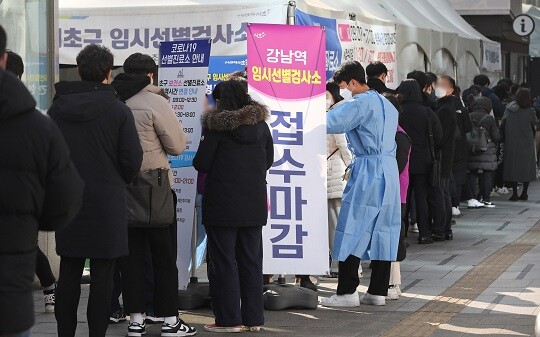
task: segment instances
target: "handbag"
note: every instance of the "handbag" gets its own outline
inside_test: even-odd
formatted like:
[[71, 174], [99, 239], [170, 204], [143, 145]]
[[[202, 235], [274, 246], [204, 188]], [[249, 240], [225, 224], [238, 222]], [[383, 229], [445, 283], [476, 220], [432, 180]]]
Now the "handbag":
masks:
[[486, 115], [477, 122], [476, 120], [473, 120], [473, 127], [471, 132], [467, 133], [466, 136], [469, 147], [469, 151], [473, 154], [478, 154], [486, 152], [489, 147], [489, 139], [486, 130], [480, 126], [481, 122], [490, 115]]
[[432, 159], [432, 167], [430, 173], [430, 183], [433, 188], [439, 185], [440, 179], [441, 169], [441, 165], [440, 156], [436, 154], [433, 133], [433, 118], [427, 118], [427, 122], [429, 137], [429, 143], [430, 151]]
[[170, 225], [174, 219], [174, 202], [167, 171], [162, 169], [157, 169], [146, 172], [140, 172], [136, 177], [132, 183], [127, 185], [127, 218], [129, 227], [150, 228], [161, 228]]

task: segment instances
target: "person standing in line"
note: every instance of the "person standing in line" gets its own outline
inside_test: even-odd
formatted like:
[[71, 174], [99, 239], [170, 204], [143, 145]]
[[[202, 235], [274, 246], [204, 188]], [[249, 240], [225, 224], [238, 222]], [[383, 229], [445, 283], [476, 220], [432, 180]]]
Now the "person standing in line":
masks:
[[[329, 240], [330, 253], [333, 248], [335, 233], [342, 202], [343, 192], [347, 183], [343, 178], [346, 169], [353, 159], [347, 144], [347, 140], [344, 134], [327, 134], [327, 188], [328, 210]], [[326, 85], [326, 108], [327, 112], [344, 99], [339, 95], [340, 89], [338, 84], [330, 80]], [[338, 273], [338, 261], [330, 258], [330, 276], [337, 277]]]
[[437, 98], [436, 107], [436, 113], [442, 126], [443, 136], [440, 144], [441, 160], [441, 164], [440, 183], [435, 194], [437, 208], [435, 208], [433, 214], [434, 222], [432, 230], [432, 237], [433, 241], [438, 241], [453, 240], [453, 235], [451, 227], [452, 215], [452, 207], [450, 187], [450, 183], [454, 158], [456, 133], [457, 124], [456, 109], [453, 93], [455, 89], [455, 80], [449, 76], [444, 75], [439, 78], [435, 92]]
[[36, 102], [22, 82], [11, 73], [4, 71], [8, 56], [6, 52], [7, 35], [0, 25], [0, 140], [9, 146], [0, 146], [0, 184], [1, 188], [0, 199], [0, 286], [0, 336], [19, 337], [27, 337], [34, 322], [34, 313], [33, 284], [36, 267], [36, 252], [38, 252], [38, 230], [53, 231], [68, 226], [81, 207], [84, 184], [70, 158], [69, 150], [61, 133], [56, 124], [36, 109]]
[[104, 337], [108, 328], [115, 265], [116, 259], [128, 255], [127, 211], [126, 206], [126, 184], [132, 181], [139, 172], [143, 155], [132, 112], [125, 104], [118, 100], [116, 92], [110, 85], [113, 63], [113, 54], [105, 47], [92, 44], [84, 48], [76, 57], [78, 73], [82, 81], [61, 81], [55, 85], [56, 95], [48, 114], [58, 125], [68, 144], [74, 163], [86, 184], [83, 207], [71, 225], [56, 232], [57, 253], [61, 258], [55, 310], [59, 337], [74, 337], [77, 326], [77, 311], [81, 290], [81, 278], [86, 258], [90, 260], [91, 280], [87, 314], [90, 337]]
[[379, 61], [375, 61], [367, 65], [366, 69], [367, 80], [367, 84], [371, 89], [376, 90], [379, 94], [388, 93], [392, 94], [394, 91], [386, 87], [386, 81], [388, 77], [388, 70], [385, 64]]
[[409, 161], [412, 144], [411, 140], [400, 125], [403, 111], [398, 98], [396, 95], [386, 93], [382, 96], [386, 98], [395, 106], [399, 113], [398, 128], [396, 134], [396, 142], [397, 146], [396, 155], [396, 160], [398, 165], [400, 189], [401, 213], [402, 218], [401, 223], [400, 239], [398, 249], [397, 260], [391, 263], [389, 286], [388, 294], [386, 300], [397, 300], [401, 295], [401, 283], [400, 262], [404, 260], [406, 256], [406, 246], [404, 240], [406, 231], [405, 226], [405, 220], [407, 205], [406, 206], [409, 183]]
[[[336, 230], [333, 254], [333, 258], [339, 260], [338, 286], [336, 295], [321, 299], [321, 305], [332, 307], [354, 307], [361, 303], [372, 305], [384, 305], [388, 290], [391, 261], [396, 261], [401, 226], [400, 215], [399, 173], [396, 161], [396, 146], [395, 137], [398, 121], [398, 112], [388, 100], [367, 86], [364, 68], [358, 61], [344, 62], [334, 75], [334, 81], [339, 84], [341, 89], [350, 91], [353, 98], [336, 107], [327, 113], [327, 132], [331, 134], [346, 133], [354, 158], [346, 174], [348, 181], [344, 191], [342, 205]], [[368, 292], [359, 299], [357, 288], [359, 284], [358, 270], [361, 259], [372, 261], [372, 272]]]
[[409, 164], [410, 181], [409, 185], [408, 204], [412, 198], [411, 192], [414, 191], [419, 233], [418, 244], [432, 244], [433, 242], [429, 234], [429, 209], [436, 209], [434, 202], [435, 187], [430, 184], [430, 175], [433, 165], [433, 160], [430, 147], [429, 128], [428, 123], [431, 123], [435, 150], [438, 149], [442, 136], [442, 128], [438, 118], [432, 110], [422, 104], [422, 93], [419, 85], [417, 81], [413, 79], [409, 79], [404, 81], [400, 84], [398, 93], [402, 98], [401, 106], [403, 110], [400, 120], [400, 125], [411, 139], [412, 145]]
[[[509, 104], [506, 109], [501, 127], [504, 145], [503, 173], [505, 181], [509, 183], [514, 191], [509, 201], [528, 200], [528, 192], [529, 182], [536, 180], [536, 172], [534, 138], [538, 124], [538, 120], [532, 105], [532, 99], [529, 89], [525, 88], [519, 88], [515, 95], [514, 101]], [[523, 182], [523, 189], [520, 197], [517, 192], [517, 182]]]
[[467, 183], [467, 164], [469, 153], [469, 149], [466, 134], [472, 131], [472, 123], [469, 112], [469, 109], [465, 107], [461, 99], [461, 90], [456, 86], [453, 93], [456, 110], [456, 122], [457, 124], [455, 144], [455, 152], [452, 169], [452, 173], [454, 180], [455, 191], [452, 195], [452, 216], [459, 216], [461, 213], [459, 207], [462, 197], [464, 191], [466, 195], [470, 195]]
[[212, 332], [240, 332], [244, 330], [259, 331], [264, 322], [263, 302], [262, 243], [262, 227], [266, 225], [268, 214], [266, 175], [274, 160], [273, 142], [270, 130], [266, 122], [269, 114], [268, 108], [254, 101], [247, 93], [243, 84], [236, 80], [221, 81], [219, 97], [214, 108], [203, 115], [202, 124], [205, 131], [193, 163], [196, 170], [207, 174], [203, 199], [203, 223], [207, 231], [209, 260], [208, 271], [212, 308], [216, 322], [205, 326], [205, 330]]
[[[39, 247], [37, 249], [36, 268], [35, 272], [43, 288], [44, 301], [45, 305], [45, 312], [50, 313], [54, 313], [55, 305], [55, 300], [56, 280], [51, 269], [49, 261], [47, 257]], [[7, 51], [7, 55], [6, 70], [16, 75], [20, 80], [24, 72], [24, 64], [22, 58], [17, 54], [12, 51]]]
[[473, 109], [470, 115], [473, 122], [484, 130], [489, 141], [489, 147], [485, 152], [469, 155], [468, 166], [469, 173], [468, 178], [469, 188], [472, 194], [475, 195], [477, 181], [481, 179], [479, 195], [481, 196], [480, 201], [486, 207], [491, 208], [496, 206], [491, 203], [490, 199], [493, 180], [493, 175], [497, 167], [497, 149], [496, 145], [500, 138], [499, 131], [495, 118], [490, 114], [492, 110], [492, 103], [487, 97], [480, 97], [474, 100]]
[[[123, 297], [125, 308], [130, 317], [128, 336], [139, 337], [146, 333], [144, 314], [146, 307], [144, 264], [145, 244], [149, 243], [154, 279], [154, 315], [165, 319], [162, 325], [162, 336], [191, 336], [196, 334], [196, 329], [185, 324], [178, 316], [178, 287], [176, 261], [176, 252], [173, 248], [171, 225], [159, 228], [149, 228], [129, 227], [128, 232], [129, 254], [122, 269]], [[166, 172], [170, 183], [174, 182], [167, 155], [178, 156], [186, 149], [187, 137], [170, 104], [160, 93], [161, 89], [152, 83], [157, 66], [151, 56], [139, 53], [128, 56], [123, 65], [124, 73], [118, 75], [111, 84], [116, 90], [120, 99], [132, 110], [144, 155], [140, 172], [147, 172], [151, 170], [162, 169]]]

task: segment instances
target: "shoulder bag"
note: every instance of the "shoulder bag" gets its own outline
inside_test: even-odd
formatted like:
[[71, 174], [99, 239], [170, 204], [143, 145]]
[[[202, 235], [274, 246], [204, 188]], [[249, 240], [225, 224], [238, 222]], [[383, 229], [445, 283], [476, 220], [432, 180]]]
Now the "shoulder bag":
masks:
[[[429, 117], [427, 119], [428, 134], [429, 138], [429, 143], [430, 151], [432, 159], [432, 167], [430, 173], [430, 183], [432, 187], [438, 186], [440, 181], [441, 167], [441, 163], [439, 155], [436, 153], [435, 148], [433, 133], [433, 119]], [[427, 118], [427, 112], [426, 115]]]
[[129, 227], [156, 228], [166, 227], [172, 223], [174, 219], [174, 202], [167, 171], [162, 169], [156, 169], [145, 172], [140, 172], [132, 183], [127, 185], [127, 215]]

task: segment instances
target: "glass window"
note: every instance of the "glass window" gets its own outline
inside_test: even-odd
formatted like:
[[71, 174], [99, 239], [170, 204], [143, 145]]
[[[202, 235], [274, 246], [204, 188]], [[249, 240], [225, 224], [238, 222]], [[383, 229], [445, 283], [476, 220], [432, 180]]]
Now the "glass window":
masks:
[[54, 35], [51, 31], [57, 24], [54, 19], [54, 14], [57, 4], [56, 0], [0, 0], [0, 22], [7, 34], [7, 48], [20, 55], [24, 63], [24, 72], [22, 79], [36, 100], [38, 109], [45, 112], [51, 103], [52, 91], [51, 85], [55, 82], [58, 73], [56, 63], [50, 61], [55, 59]]

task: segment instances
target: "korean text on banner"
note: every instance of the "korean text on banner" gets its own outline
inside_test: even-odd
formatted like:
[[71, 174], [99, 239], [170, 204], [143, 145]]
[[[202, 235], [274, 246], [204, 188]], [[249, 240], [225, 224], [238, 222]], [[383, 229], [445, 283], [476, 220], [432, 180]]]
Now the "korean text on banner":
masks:
[[296, 21], [298, 25], [325, 27], [327, 32], [326, 68], [328, 77], [339, 67], [340, 64], [347, 61], [359, 61], [365, 68], [370, 62], [379, 61], [385, 64], [388, 69], [387, 85], [391, 88], [397, 87], [396, 56], [396, 29], [395, 25], [388, 25], [372, 24], [358, 20], [353, 21], [340, 19], [339, 20], [312, 15], [298, 10], [296, 12]]
[[194, 217], [197, 176], [197, 172], [192, 166], [192, 162], [200, 141], [201, 133], [200, 119], [202, 115], [206, 91], [206, 84], [210, 54], [211, 39], [170, 42], [161, 43], [159, 51], [159, 86], [163, 88], [169, 97], [170, 103], [188, 138], [186, 150], [181, 156], [169, 157], [174, 176], [172, 187], [178, 196], [177, 213], [178, 235], [178, 257], [179, 287], [184, 288], [188, 282], [188, 276], [191, 257], [191, 241]]
[[269, 274], [324, 274], [328, 269], [328, 228], [327, 223], [326, 172], [325, 53], [325, 31], [321, 27], [251, 24], [248, 28], [248, 80], [250, 93], [254, 99], [268, 106], [271, 111], [269, 122], [274, 142], [275, 161], [271, 168], [267, 179], [270, 208], [268, 223], [263, 232], [264, 252], [264, 273]]

